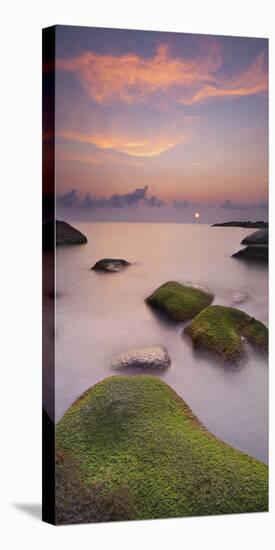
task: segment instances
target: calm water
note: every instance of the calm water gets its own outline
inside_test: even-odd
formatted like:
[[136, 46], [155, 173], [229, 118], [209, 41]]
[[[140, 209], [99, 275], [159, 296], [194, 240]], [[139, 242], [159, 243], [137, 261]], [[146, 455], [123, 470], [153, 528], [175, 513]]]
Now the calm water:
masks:
[[[56, 347], [56, 419], [58, 420], [75, 399], [90, 386], [114, 373], [110, 369], [110, 361], [115, 354], [137, 347], [158, 344], [166, 347], [172, 360], [172, 365], [166, 372], [159, 375], [166, 382], [181, 396], [210, 431], [228, 443], [266, 462], [268, 457], [268, 362], [249, 350], [247, 359], [237, 370], [194, 353], [187, 336], [182, 336], [183, 325], [172, 325], [159, 318], [143, 301], [157, 286], [171, 279], [206, 286], [215, 293], [214, 303], [232, 306], [232, 297], [237, 294], [246, 294], [245, 302], [236, 306], [267, 324], [268, 320], [268, 282], [267, 267], [258, 265], [248, 265], [229, 256], [239, 249], [242, 238], [253, 230], [238, 228], [214, 228], [204, 225], [109, 223], [74, 223], [88, 238], [88, 245], [61, 248], [57, 249], [57, 290], [58, 294], [56, 317], [57, 334]], [[107, 274], [94, 272], [89, 269], [99, 259], [106, 257], [120, 257], [128, 260], [134, 264], [121, 273]]]

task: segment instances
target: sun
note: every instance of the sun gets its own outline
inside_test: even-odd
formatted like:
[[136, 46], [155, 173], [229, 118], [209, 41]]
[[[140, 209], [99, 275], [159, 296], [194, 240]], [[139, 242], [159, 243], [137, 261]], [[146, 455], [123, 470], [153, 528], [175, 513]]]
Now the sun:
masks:
[[199, 219], [200, 217], [200, 213], [198, 212], [197, 211], [194, 215], [196, 219]]

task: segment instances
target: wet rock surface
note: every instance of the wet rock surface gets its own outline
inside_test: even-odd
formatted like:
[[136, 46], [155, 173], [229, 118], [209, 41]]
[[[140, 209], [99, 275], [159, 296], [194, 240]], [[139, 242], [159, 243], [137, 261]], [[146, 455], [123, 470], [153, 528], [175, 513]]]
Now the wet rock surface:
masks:
[[91, 269], [96, 271], [109, 272], [118, 272], [130, 265], [130, 263], [123, 259], [119, 259], [105, 258], [96, 262], [96, 263]]
[[131, 368], [135, 367], [145, 369], [165, 369], [171, 364], [171, 360], [167, 351], [164, 347], [158, 346], [150, 346], [152, 347], [139, 348], [131, 350], [120, 354], [114, 358], [111, 364], [113, 369], [127, 368]]

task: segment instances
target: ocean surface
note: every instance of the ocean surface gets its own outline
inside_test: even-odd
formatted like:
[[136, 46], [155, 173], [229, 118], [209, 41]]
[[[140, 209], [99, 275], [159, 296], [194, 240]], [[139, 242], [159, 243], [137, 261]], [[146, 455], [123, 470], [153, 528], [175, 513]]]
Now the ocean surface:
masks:
[[[158, 316], [143, 300], [162, 283], [171, 280], [186, 282], [209, 288], [215, 295], [214, 304], [234, 305], [268, 325], [268, 272], [266, 266], [251, 264], [231, 258], [231, 254], [240, 249], [240, 241], [253, 230], [240, 228], [214, 227], [200, 224], [84, 223], [74, 222], [74, 226], [80, 229], [88, 238], [88, 245], [58, 247], [57, 252], [57, 272], [55, 404], [56, 420], [60, 418], [77, 397], [95, 383], [115, 373], [110, 369], [110, 362], [115, 355], [133, 348], [154, 345], [161, 345], [167, 348], [172, 361], [171, 366], [164, 372], [158, 375], [183, 398], [202, 423], [214, 434], [226, 442], [265, 462], [268, 460], [268, 361], [248, 348], [247, 359], [237, 368], [223, 364], [193, 351], [189, 338], [182, 334], [184, 324], [175, 325]], [[133, 264], [119, 273], [98, 273], [90, 269], [96, 261], [105, 257], [124, 258]]]

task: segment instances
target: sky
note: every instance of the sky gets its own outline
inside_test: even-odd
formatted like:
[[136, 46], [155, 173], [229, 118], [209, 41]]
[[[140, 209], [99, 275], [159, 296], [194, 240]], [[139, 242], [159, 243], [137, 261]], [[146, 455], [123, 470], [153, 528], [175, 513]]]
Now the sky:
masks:
[[263, 39], [156, 32], [57, 26], [56, 39], [56, 119], [55, 123], [57, 216], [62, 219], [73, 220], [170, 222], [190, 223], [196, 220], [202, 223], [213, 223], [232, 220], [267, 220], [268, 210], [268, 41]]

